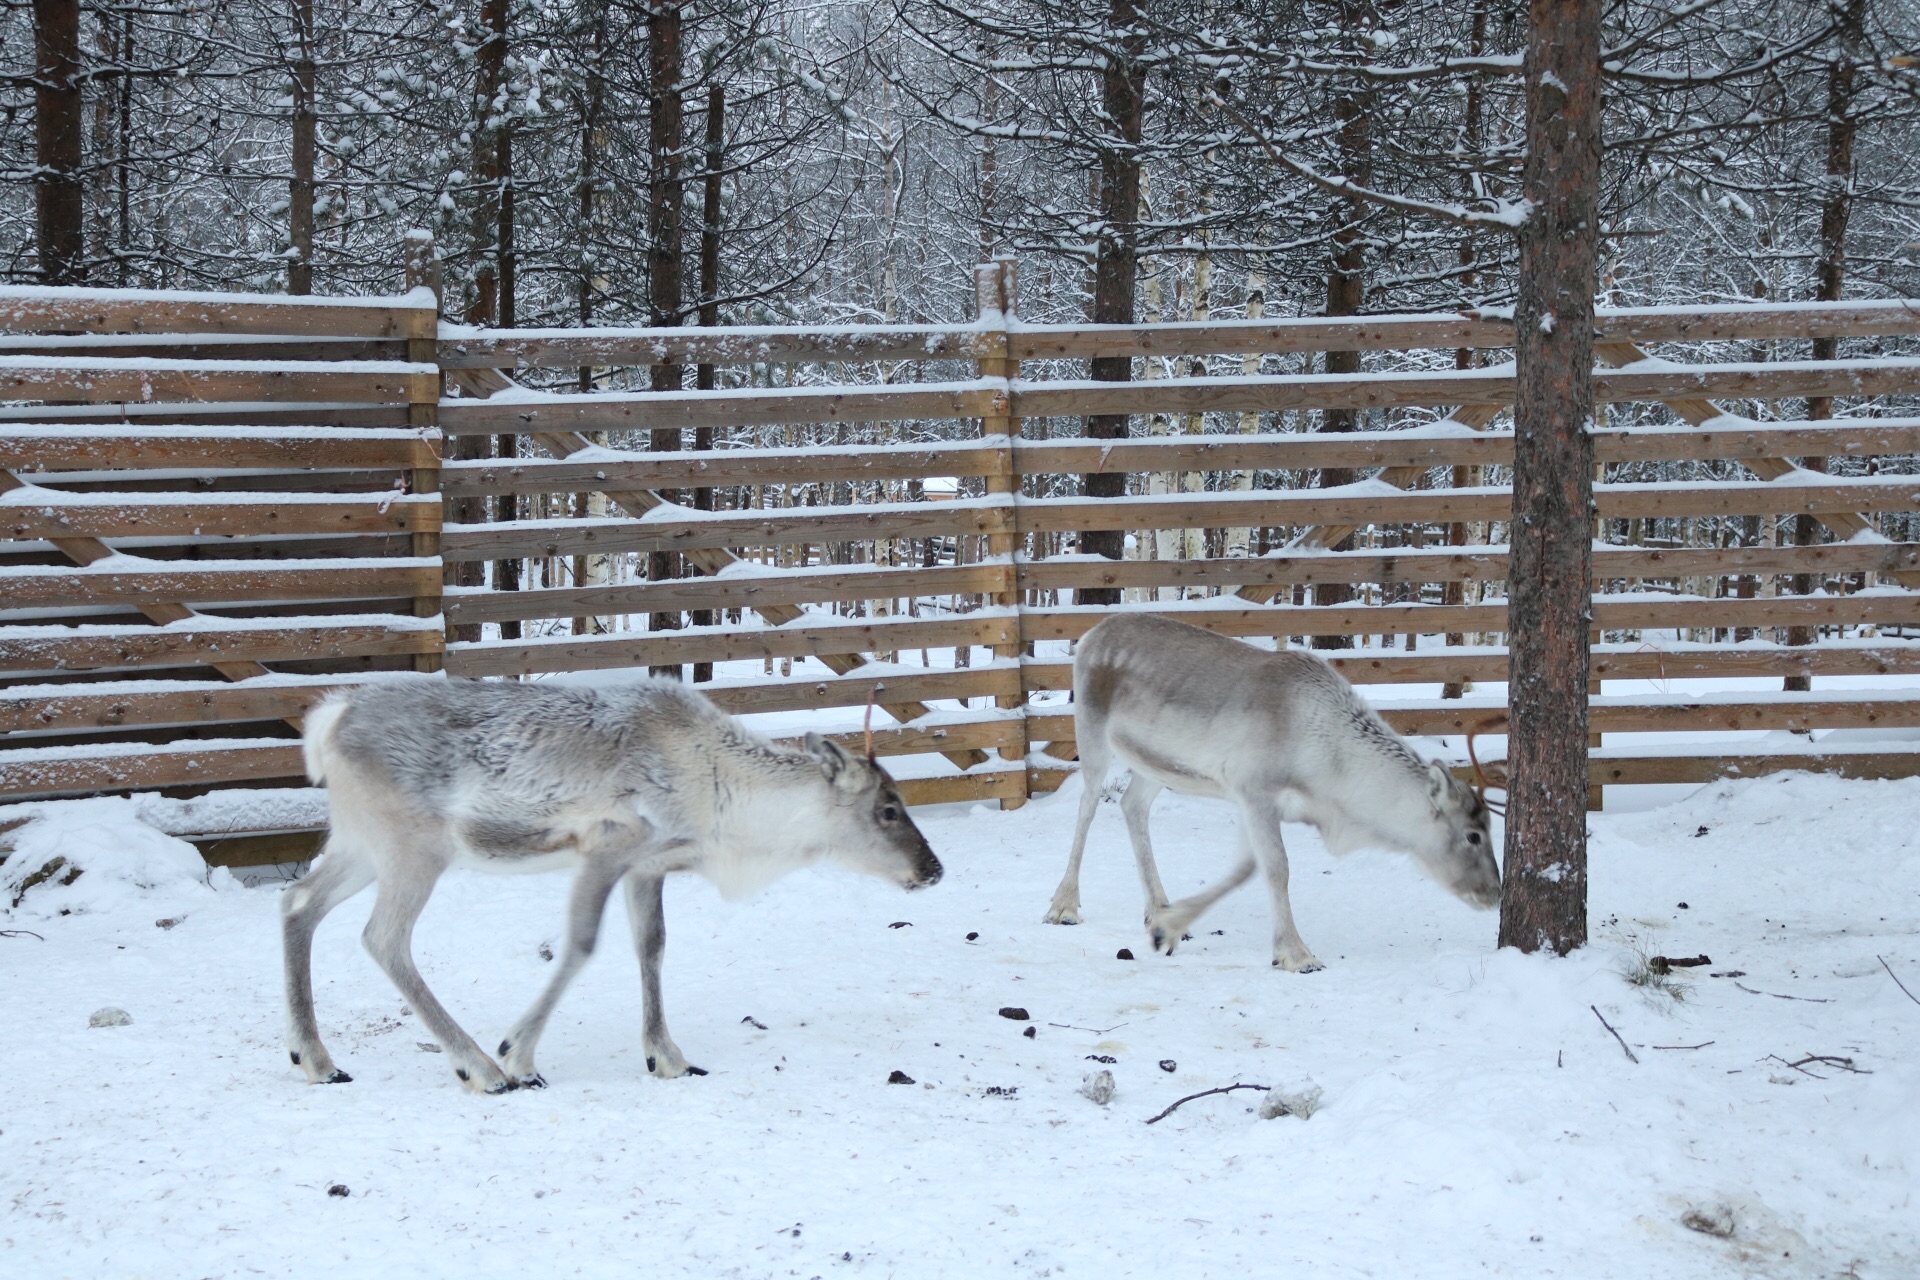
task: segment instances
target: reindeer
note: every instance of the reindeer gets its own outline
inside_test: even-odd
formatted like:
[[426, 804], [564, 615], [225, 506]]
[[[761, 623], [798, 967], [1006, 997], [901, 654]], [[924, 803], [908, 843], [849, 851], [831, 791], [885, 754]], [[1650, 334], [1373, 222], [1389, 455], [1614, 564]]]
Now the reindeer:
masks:
[[[595, 946], [607, 898], [622, 881], [642, 974], [644, 1052], [648, 1071], [661, 1079], [696, 1074], [668, 1033], [662, 1008], [663, 878], [671, 872], [695, 871], [735, 898], [790, 871], [826, 858], [913, 890], [938, 883], [943, 871], [887, 773], [872, 758], [871, 705], [865, 760], [812, 733], [795, 750], [754, 735], [677, 681], [649, 681], [613, 689], [417, 678], [359, 686], [322, 702], [305, 720], [304, 753], [309, 777], [328, 788], [331, 827], [322, 859], [284, 898], [283, 925], [290, 1057], [312, 1083], [347, 1083], [318, 1036], [312, 994], [310, 943], [325, 914], [372, 882], [379, 888], [363, 943], [446, 1053], [457, 1076], [469, 1089], [490, 1094], [546, 1084], [535, 1067], [534, 1050], [548, 1016]], [[563, 955], [545, 990], [499, 1045], [499, 1065], [458, 1025], [423, 982], [411, 955], [411, 931], [442, 873], [455, 864], [509, 872], [575, 865]]]
[[[1324, 967], [1300, 938], [1291, 912], [1282, 822], [1311, 822], [1336, 854], [1367, 846], [1407, 852], [1455, 895], [1480, 908], [1496, 905], [1500, 884], [1483, 797], [1438, 763], [1426, 763], [1368, 707], [1348, 682], [1321, 659], [1299, 650], [1264, 651], [1185, 623], [1143, 614], [1119, 614], [1099, 623], [1080, 642], [1074, 662], [1075, 726], [1084, 789], [1068, 864], [1045, 918], [1048, 923], [1080, 923], [1079, 875], [1087, 836], [1113, 756], [1131, 766], [1132, 778], [1121, 802], [1146, 900], [1146, 922], [1153, 946], [1170, 954], [1199, 915], [1263, 866], [1274, 903], [1273, 965], [1289, 971], [1312, 972]], [[1165, 789], [1229, 799], [1240, 809], [1240, 861], [1222, 882], [1177, 902], [1168, 902], [1151, 850], [1147, 817], [1153, 800]]]

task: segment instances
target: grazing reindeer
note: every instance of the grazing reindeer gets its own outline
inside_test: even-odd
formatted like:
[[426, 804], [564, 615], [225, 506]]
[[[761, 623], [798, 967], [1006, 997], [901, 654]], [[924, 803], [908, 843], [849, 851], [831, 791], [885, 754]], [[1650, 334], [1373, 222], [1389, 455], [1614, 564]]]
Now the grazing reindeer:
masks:
[[[780, 748], [741, 727], [699, 694], [668, 680], [599, 691], [550, 685], [419, 679], [368, 684], [335, 696], [307, 715], [304, 744], [308, 773], [328, 787], [331, 827], [323, 860], [284, 897], [284, 941], [291, 1059], [315, 1083], [346, 1082], [317, 1034], [312, 995], [310, 943], [323, 916], [371, 882], [379, 893], [363, 937], [367, 948], [448, 1055], [461, 1082], [486, 1094], [545, 1085], [533, 1062], [546, 1018], [595, 946], [607, 898], [621, 881], [641, 965], [646, 1063], [662, 1079], [695, 1073], [668, 1033], [661, 1005], [662, 881], [669, 872], [696, 871], [733, 897], [824, 857], [913, 889], [936, 884], [943, 871], [887, 774], [871, 757], [860, 759], [812, 733], [798, 750]], [[425, 985], [410, 953], [413, 926], [443, 872], [456, 863], [503, 871], [575, 865], [563, 957], [547, 987], [499, 1046], [499, 1066], [465, 1033]]]
[[[1336, 854], [1370, 846], [1408, 852], [1455, 895], [1483, 909], [1498, 902], [1500, 880], [1488, 832], [1488, 809], [1480, 796], [1438, 763], [1424, 763], [1324, 661], [1302, 650], [1263, 651], [1188, 624], [1148, 615], [1120, 614], [1100, 623], [1081, 640], [1074, 663], [1075, 724], [1084, 790], [1068, 865], [1045, 920], [1070, 925], [1080, 921], [1079, 874], [1087, 836], [1111, 760], [1116, 754], [1134, 774], [1121, 803], [1146, 897], [1146, 921], [1154, 947], [1169, 953], [1203, 911], [1264, 866], [1274, 907], [1273, 965], [1308, 973], [1323, 967], [1297, 933], [1288, 896], [1288, 863], [1280, 832], [1282, 821], [1311, 822]], [[1148, 811], [1162, 789], [1231, 799], [1241, 810], [1240, 862], [1221, 884], [1170, 904], [1151, 853]]]

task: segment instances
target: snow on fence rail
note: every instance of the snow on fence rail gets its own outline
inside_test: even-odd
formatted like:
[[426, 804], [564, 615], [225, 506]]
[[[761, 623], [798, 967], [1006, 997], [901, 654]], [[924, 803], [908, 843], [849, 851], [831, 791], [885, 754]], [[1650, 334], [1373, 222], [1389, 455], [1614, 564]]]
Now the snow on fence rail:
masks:
[[[438, 322], [430, 291], [363, 301], [0, 289], [0, 373], [18, 404], [0, 407], [0, 735], [0, 798], [296, 780], [298, 717], [330, 688], [411, 668], [500, 677], [641, 667], [692, 669], [719, 703], [740, 714], [808, 717], [849, 735], [870, 695], [898, 722], [875, 733], [916, 801], [1023, 798], [1058, 785], [1072, 754], [1068, 646], [1110, 610], [1101, 593], [1238, 636], [1346, 642], [1326, 654], [1406, 732], [1458, 735], [1498, 714], [1504, 669], [1504, 529], [1512, 435], [1493, 428], [1513, 392], [1511, 367], [1427, 368], [1418, 351], [1506, 347], [1512, 323], [1495, 313], [1123, 326], [1026, 325], [1013, 316], [1011, 276], [999, 263], [984, 271], [981, 317], [963, 326], [480, 332]], [[1895, 302], [1602, 311], [1598, 396], [1621, 409], [1597, 433], [1594, 732], [1603, 735], [1920, 728], [1920, 645], [1875, 634], [1920, 624], [1920, 416], [1878, 416], [1920, 394], [1920, 361], [1898, 356], [1752, 360], [1753, 343], [1920, 335], [1920, 304]], [[1595, 741], [1594, 783], [1677, 781], [1795, 766], [1883, 776], [1920, 772], [1920, 753], [1888, 745], [1742, 743], [1725, 739], [1677, 748]], [[681, 363], [818, 366], [811, 385], [565, 395], [515, 386], [498, 371]], [[1288, 372], [1234, 360], [1239, 375], [1193, 374], [1195, 356], [1286, 357], [1327, 350], [1383, 351], [1399, 364], [1355, 376]], [[1150, 376], [1120, 383], [1083, 381], [1070, 361], [1130, 354]], [[1073, 438], [1087, 414], [1128, 415], [1147, 429], [1127, 440]], [[1743, 360], [1679, 363], [1681, 344], [1738, 340]], [[1873, 682], [1873, 688], [1766, 694], [1753, 680]], [[1836, 397], [1857, 416], [1803, 419], [1778, 402]], [[1081, 535], [1125, 534], [1126, 559], [1080, 554]], [[1362, 410], [1367, 430], [1310, 430], [1321, 411]], [[1128, 476], [1124, 497], [1082, 497], [1085, 475]], [[1787, 538], [1798, 516], [1824, 524], [1832, 541]], [[689, 429], [708, 450], [648, 449]], [[1314, 486], [1325, 470], [1376, 472], [1347, 485]], [[900, 361], [922, 365], [932, 382], [898, 378]], [[1701, 694], [1695, 681], [1748, 684]]]

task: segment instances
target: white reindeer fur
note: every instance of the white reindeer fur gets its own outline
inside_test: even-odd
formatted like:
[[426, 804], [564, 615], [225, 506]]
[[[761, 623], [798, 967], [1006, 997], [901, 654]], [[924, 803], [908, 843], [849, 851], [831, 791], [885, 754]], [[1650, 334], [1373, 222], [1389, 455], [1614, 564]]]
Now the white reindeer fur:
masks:
[[[642, 968], [648, 1070], [664, 1078], [694, 1072], [667, 1033], [658, 990], [664, 934], [660, 883], [673, 871], [699, 873], [732, 898], [825, 857], [914, 889], [937, 882], [942, 871], [883, 769], [811, 734], [801, 750], [781, 748], [746, 730], [679, 682], [649, 681], [612, 690], [422, 678], [359, 686], [320, 705], [307, 716], [303, 747], [310, 777], [328, 786], [331, 827], [324, 858], [284, 898], [290, 1056], [314, 1082], [345, 1081], [320, 1041], [311, 1000], [311, 936], [326, 912], [372, 882], [380, 887], [365, 943], [448, 1054], [457, 1075], [472, 1088], [491, 1092], [542, 1084], [532, 1055], [545, 1019], [595, 945], [606, 898], [623, 883]], [[452, 1019], [421, 980], [410, 953], [411, 926], [443, 871], [456, 863], [500, 872], [576, 866], [565, 953], [546, 991], [502, 1042], [498, 1066]]]
[[[1497, 902], [1499, 882], [1484, 803], [1441, 765], [1424, 763], [1323, 660], [1301, 651], [1266, 652], [1187, 624], [1143, 614], [1121, 614], [1104, 621], [1081, 640], [1075, 659], [1075, 725], [1085, 789], [1068, 867], [1047, 914], [1048, 922], [1071, 924], [1080, 920], [1079, 870], [1102, 783], [1115, 756], [1134, 773], [1122, 803], [1146, 899], [1147, 925], [1155, 947], [1171, 951], [1199, 914], [1263, 867], [1275, 907], [1274, 965], [1301, 972], [1322, 967], [1298, 935], [1291, 913], [1281, 822], [1310, 822], [1336, 854], [1373, 846], [1409, 853], [1456, 895], [1482, 908]], [[1229, 799], [1241, 810], [1241, 857], [1224, 882], [1178, 902], [1168, 902], [1151, 850], [1147, 814], [1155, 797], [1165, 789]]]

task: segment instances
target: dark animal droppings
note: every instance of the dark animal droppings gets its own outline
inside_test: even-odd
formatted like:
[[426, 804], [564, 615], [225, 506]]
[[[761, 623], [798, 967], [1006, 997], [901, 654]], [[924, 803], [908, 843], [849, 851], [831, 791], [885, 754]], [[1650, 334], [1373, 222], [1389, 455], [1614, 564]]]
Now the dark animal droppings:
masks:
[[1693, 834], [1694, 838], [1705, 837], [1709, 832], [1709, 827], [1702, 825]]
[[887, 1082], [892, 1085], [911, 1085], [915, 1083], [914, 1079], [908, 1076], [902, 1071], [896, 1069], [890, 1073]]
[[968, 932], [966, 936], [965, 940], [969, 942], [976, 941], [979, 937], [978, 932]]
[[1689, 903], [1682, 901], [1677, 904], [1677, 908], [1683, 910], [1689, 909]]
[[1030, 1025], [1023, 1032], [1024, 1037], [1032, 1039], [1037, 1037], [1037, 1028]]
[[1021, 1021], [1028, 1021], [1030, 1016], [1026, 1008], [1008, 1006], [998, 1009], [999, 1016], [1010, 1020]]
[[1159, 1061], [1158, 1066], [1163, 1072], [1172, 1073], [1177, 1070], [1177, 1064], [1176, 1060], [1166, 1059]]
[[331, 1184], [327, 1190], [327, 1195], [331, 1197], [342, 1198], [347, 1198], [350, 1194], [350, 1190], [345, 1184]]
[[1128, 948], [1122, 948], [1117, 951], [1116, 960], [1131, 961], [1135, 959], [1134, 953]]

